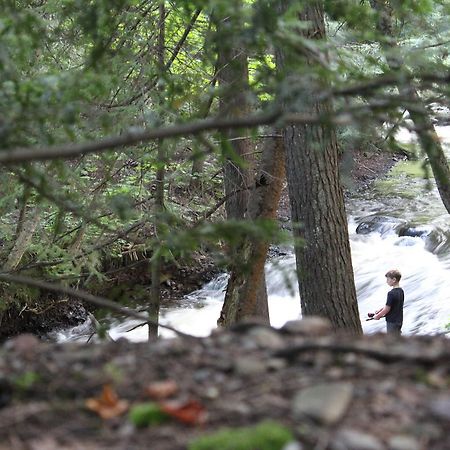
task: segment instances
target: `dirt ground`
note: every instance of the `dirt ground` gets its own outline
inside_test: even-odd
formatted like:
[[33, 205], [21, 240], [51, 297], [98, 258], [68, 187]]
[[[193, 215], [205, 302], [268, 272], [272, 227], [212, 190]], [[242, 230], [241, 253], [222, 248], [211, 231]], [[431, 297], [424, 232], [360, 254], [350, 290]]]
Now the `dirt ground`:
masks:
[[[57, 344], [45, 343], [30, 335], [21, 335], [7, 342], [0, 350], [0, 450], [172, 450], [207, 448], [212, 450], [233, 449], [261, 450], [259, 446], [239, 447], [239, 438], [229, 434], [226, 447], [218, 444], [202, 447], [192, 446], [195, 439], [226, 427], [252, 426], [268, 420], [275, 421], [293, 433], [285, 450], [307, 449], [356, 450], [442, 450], [450, 449], [450, 341], [444, 337], [419, 337], [395, 338], [385, 335], [366, 336], [359, 338], [332, 335], [326, 321], [312, 318], [307, 320], [290, 322], [281, 331], [257, 324], [243, 324], [230, 331], [220, 331], [205, 339], [184, 337], [148, 344], [132, 344], [126, 341], [93, 345]], [[152, 401], [165, 411], [169, 404], [172, 412], [161, 423], [139, 426], [130, 412]], [[267, 449], [282, 450], [279, 445]]]

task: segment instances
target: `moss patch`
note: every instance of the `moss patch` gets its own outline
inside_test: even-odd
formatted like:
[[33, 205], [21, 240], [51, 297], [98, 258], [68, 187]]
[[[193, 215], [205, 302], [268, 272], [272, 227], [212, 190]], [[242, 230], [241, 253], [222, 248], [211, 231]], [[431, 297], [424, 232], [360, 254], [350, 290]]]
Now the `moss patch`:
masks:
[[394, 166], [390, 172], [390, 176], [396, 177], [402, 175], [409, 177], [418, 178], [427, 178], [427, 173], [424, 167], [424, 161], [401, 161]]
[[293, 435], [289, 429], [276, 422], [267, 421], [252, 427], [230, 428], [223, 429], [214, 434], [203, 436], [195, 440], [189, 445], [188, 450], [281, 450], [285, 445], [294, 440]]

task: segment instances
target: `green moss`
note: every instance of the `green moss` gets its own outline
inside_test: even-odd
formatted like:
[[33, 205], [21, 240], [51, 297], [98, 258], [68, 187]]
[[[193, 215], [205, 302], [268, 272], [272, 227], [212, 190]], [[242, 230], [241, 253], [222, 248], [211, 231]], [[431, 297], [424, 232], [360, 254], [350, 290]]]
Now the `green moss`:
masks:
[[151, 402], [147, 402], [136, 405], [132, 407], [129, 413], [129, 420], [137, 427], [144, 427], [150, 425], [157, 425], [163, 423], [167, 421], [169, 417], [167, 414], [162, 411], [158, 404]]
[[426, 178], [427, 173], [426, 172], [423, 165], [423, 161], [401, 161], [396, 164], [392, 169], [390, 173], [391, 176], [396, 177], [399, 175], [404, 175], [408, 177], [419, 178]]
[[[386, 177], [378, 181], [374, 185], [374, 190], [378, 193], [386, 197], [396, 196], [400, 198], [413, 200], [427, 189], [427, 171], [423, 164], [423, 161], [401, 161], [394, 166]], [[418, 179], [424, 181], [421, 183], [414, 182]]]
[[13, 383], [18, 390], [22, 391], [26, 391], [33, 387], [33, 385], [39, 381], [41, 376], [37, 373], [32, 371], [27, 371], [19, 376], [13, 380]]
[[213, 434], [203, 436], [195, 440], [189, 445], [188, 450], [280, 450], [288, 443], [294, 440], [293, 435], [289, 429], [279, 423], [267, 421], [251, 427], [231, 428], [222, 429]]

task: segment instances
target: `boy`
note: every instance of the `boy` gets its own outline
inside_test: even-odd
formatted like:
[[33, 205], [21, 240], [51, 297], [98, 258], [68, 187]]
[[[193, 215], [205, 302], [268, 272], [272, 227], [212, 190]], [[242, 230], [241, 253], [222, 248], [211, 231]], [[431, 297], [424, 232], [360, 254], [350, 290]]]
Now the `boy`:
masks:
[[393, 288], [388, 292], [387, 297], [386, 305], [374, 313], [368, 313], [369, 317], [378, 320], [384, 316], [386, 319], [387, 333], [391, 334], [400, 335], [402, 326], [403, 318], [404, 290], [399, 285], [401, 274], [398, 270], [390, 270], [385, 275], [387, 284]]

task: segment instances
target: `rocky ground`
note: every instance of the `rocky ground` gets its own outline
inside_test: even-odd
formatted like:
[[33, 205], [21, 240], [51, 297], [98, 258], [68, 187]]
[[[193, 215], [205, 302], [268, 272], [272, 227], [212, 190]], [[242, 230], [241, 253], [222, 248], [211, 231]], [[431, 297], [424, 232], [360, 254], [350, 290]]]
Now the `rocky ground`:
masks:
[[[126, 341], [93, 345], [60, 345], [45, 343], [29, 335], [21, 335], [7, 342], [0, 350], [0, 450], [136, 450], [144, 449], [167, 450], [227, 450], [303, 450], [444, 450], [450, 448], [450, 341], [443, 337], [421, 337], [395, 338], [385, 335], [366, 336], [359, 339], [332, 334], [327, 323], [320, 318], [287, 323], [281, 331], [257, 324], [244, 324], [229, 331], [220, 331], [207, 338], [181, 337], [150, 344], [131, 344]], [[225, 427], [233, 429], [220, 437], [210, 437]], [[241, 427], [252, 427], [262, 423], [263, 427], [253, 431], [242, 431]], [[201, 436], [209, 436], [209, 442], [196, 441]], [[263, 436], [271, 431], [272, 437]]]

